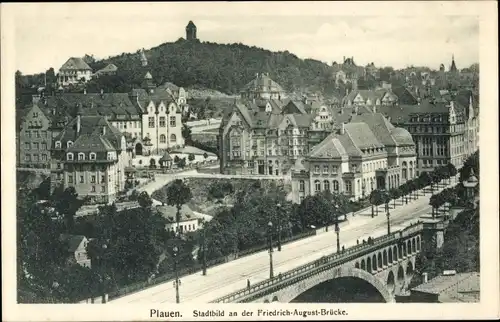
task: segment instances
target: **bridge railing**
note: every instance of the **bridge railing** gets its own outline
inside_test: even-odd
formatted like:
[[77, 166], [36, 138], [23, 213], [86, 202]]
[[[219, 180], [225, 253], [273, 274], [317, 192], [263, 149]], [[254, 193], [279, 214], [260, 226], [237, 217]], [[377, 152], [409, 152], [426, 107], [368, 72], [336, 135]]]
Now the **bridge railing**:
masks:
[[405, 237], [412, 235], [422, 230], [423, 226], [421, 222], [417, 222], [402, 230], [394, 232], [388, 235], [381, 236], [373, 239], [371, 243], [356, 245], [347, 249], [340, 253], [335, 253], [321, 258], [283, 273], [272, 279], [268, 279], [255, 284], [249, 288], [242, 289], [210, 302], [213, 303], [228, 303], [248, 296], [254, 293], [260, 292], [264, 289], [272, 287], [314, 270], [323, 270], [324, 266], [335, 263], [339, 260], [346, 258], [358, 253], [365, 252], [372, 249], [377, 249], [382, 244]]

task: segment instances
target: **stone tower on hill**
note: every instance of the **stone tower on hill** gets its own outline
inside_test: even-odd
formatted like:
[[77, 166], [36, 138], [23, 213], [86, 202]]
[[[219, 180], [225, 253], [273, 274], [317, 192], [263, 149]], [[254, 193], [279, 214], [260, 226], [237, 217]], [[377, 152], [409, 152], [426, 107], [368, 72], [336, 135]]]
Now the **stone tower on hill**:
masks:
[[197, 38], [196, 34], [197, 30], [196, 26], [195, 25], [192, 21], [189, 21], [188, 25], [186, 27], [186, 38], [188, 41], [191, 40], [196, 40]]

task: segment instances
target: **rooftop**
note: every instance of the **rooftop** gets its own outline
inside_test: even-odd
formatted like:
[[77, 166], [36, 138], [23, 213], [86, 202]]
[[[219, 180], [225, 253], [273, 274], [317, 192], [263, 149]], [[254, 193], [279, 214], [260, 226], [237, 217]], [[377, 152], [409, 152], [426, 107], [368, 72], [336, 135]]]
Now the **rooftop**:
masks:
[[439, 295], [439, 302], [476, 302], [479, 300], [480, 284], [480, 276], [479, 272], [469, 272], [467, 273], [461, 273], [453, 275], [441, 275], [436, 277], [424, 284], [420, 285], [410, 290], [425, 293]]

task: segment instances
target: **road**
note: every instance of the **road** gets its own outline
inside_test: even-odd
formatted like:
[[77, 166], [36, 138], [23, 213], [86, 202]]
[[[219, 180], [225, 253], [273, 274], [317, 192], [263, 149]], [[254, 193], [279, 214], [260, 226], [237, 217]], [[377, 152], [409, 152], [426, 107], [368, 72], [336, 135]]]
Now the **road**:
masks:
[[[202, 276], [200, 272], [181, 278], [180, 294], [181, 302], [186, 303], [206, 303], [240, 289], [246, 287], [247, 279], [254, 283], [267, 279], [269, 275], [269, 255], [267, 250], [214, 267], [208, 268], [206, 276]], [[333, 230], [324, 233], [288, 244], [283, 246], [281, 252], [274, 251], [273, 256], [274, 274], [276, 275], [312, 261], [336, 251], [336, 236]], [[355, 245], [358, 240], [366, 239], [370, 236], [374, 238], [387, 234], [387, 223], [384, 208], [380, 206], [379, 217], [371, 218], [368, 212], [348, 218], [349, 223], [340, 228], [340, 243], [347, 248]], [[430, 194], [426, 194], [406, 205], [402, 205], [398, 201], [396, 209], [391, 209], [391, 231], [395, 231], [403, 228], [416, 221], [421, 217], [430, 213], [430, 209], [428, 205]], [[175, 290], [172, 282], [168, 282], [110, 301], [109, 304], [140, 303], [175, 303]]]

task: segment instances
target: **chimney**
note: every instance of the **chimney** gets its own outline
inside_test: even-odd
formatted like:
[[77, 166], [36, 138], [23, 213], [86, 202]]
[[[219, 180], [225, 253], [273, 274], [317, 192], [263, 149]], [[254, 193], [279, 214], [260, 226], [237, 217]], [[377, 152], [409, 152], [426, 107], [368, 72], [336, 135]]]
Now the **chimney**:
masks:
[[77, 126], [76, 130], [77, 136], [79, 135], [81, 128], [81, 113], [78, 113], [77, 116], [77, 122], [76, 126]]
[[345, 133], [345, 124], [346, 123], [342, 122], [340, 132], [341, 135], [344, 135]]
[[422, 272], [422, 283], [424, 284], [428, 282], [428, 273], [424, 272], [423, 274]]
[[86, 88], [85, 87], [83, 92], [85, 96], [87, 93]]

